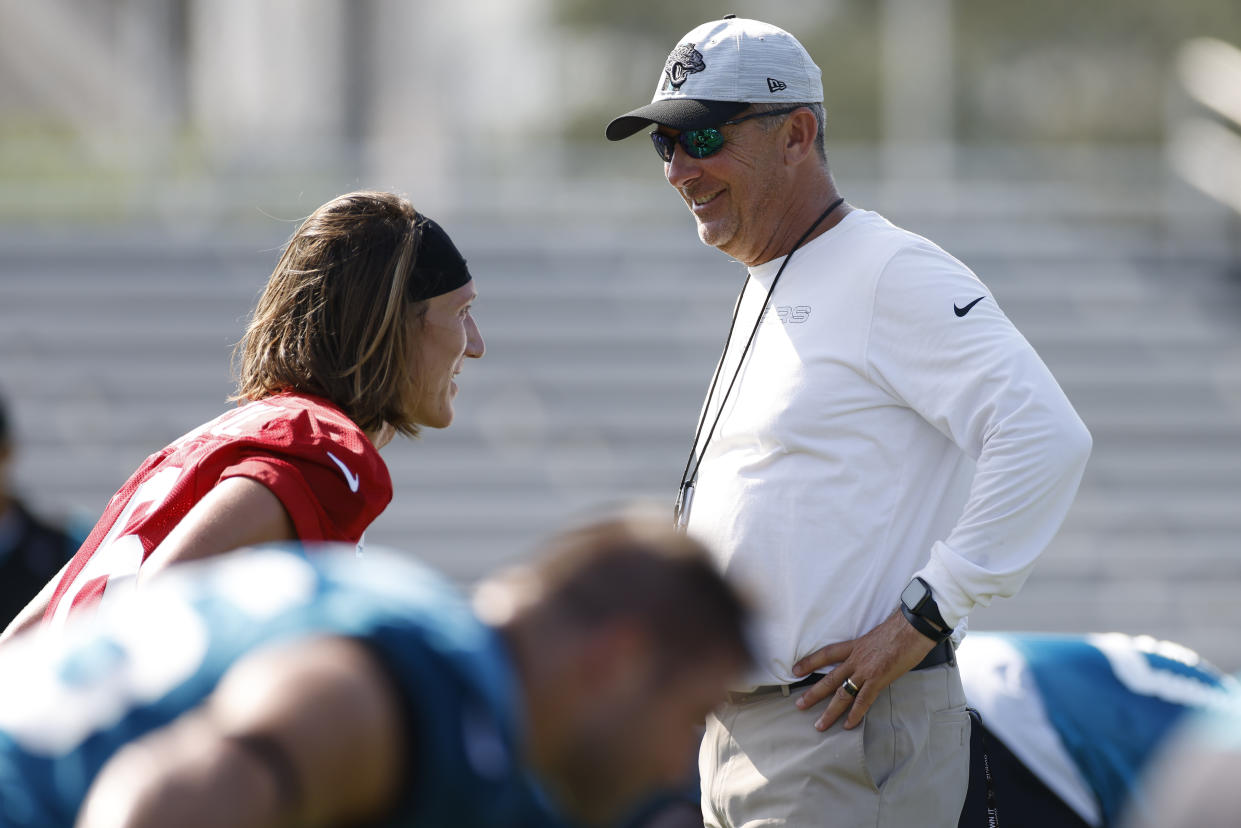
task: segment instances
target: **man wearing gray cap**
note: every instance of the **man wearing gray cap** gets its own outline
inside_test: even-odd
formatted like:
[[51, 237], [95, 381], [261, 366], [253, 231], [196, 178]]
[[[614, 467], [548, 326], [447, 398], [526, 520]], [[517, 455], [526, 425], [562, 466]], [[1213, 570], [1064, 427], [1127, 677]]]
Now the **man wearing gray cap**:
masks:
[[767, 23], [731, 17], [702, 24], [684, 36], [663, 65], [653, 101], [610, 122], [606, 137], [618, 141], [648, 126], [667, 178], [688, 205], [702, 239], [749, 269], [720, 362], [708, 390], [677, 503], [678, 521], [714, 551], [723, 570], [751, 586], [762, 607], [759, 666], [709, 721], [700, 756], [704, 815], [707, 825], [955, 826], [967, 786], [968, 719], [953, 650], [970, 609], [1016, 593], [1071, 505], [1090, 450], [1090, 435], [1045, 366], [972, 271], [931, 242], [843, 201], [826, 162], [821, 71], [795, 37]]

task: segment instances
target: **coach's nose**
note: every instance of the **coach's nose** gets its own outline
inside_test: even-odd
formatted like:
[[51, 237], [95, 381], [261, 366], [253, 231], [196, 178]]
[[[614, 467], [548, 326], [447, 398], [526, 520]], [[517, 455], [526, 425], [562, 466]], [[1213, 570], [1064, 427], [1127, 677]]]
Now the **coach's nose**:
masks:
[[701, 174], [701, 160], [692, 158], [678, 143], [674, 145], [672, 159], [665, 163], [665, 177], [671, 185], [680, 189], [686, 184], [691, 182]]

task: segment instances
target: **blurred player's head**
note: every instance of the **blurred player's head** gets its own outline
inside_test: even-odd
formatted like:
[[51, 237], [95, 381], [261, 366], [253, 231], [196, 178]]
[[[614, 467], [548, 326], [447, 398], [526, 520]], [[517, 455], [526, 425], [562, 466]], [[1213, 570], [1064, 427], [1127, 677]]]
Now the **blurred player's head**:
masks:
[[1124, 825], [1128, 828], [1234, 828], [1241, 823], [1241, 788], [1236, 784], [1241, 775], [1241, 698], [1233, 697], [1230, 701], [1193, 716], [1162, 745], [1143, 773], [1143, 783], [1131, 803]]
[[288, 389], [324, 396], [342, 408], [365, 432], [378, 433], [389, 427], [407, 435], [416, 435], [419, 426], [443, 427], [451, 423], [455, 375], [466, 357], [481, 357], [484, 345], [468, 309], [476, 293], [464, 259], [439, 225], [415, 210], [406, 199], [384, 192], [357, 192], [340, 196], [317, 209], [295, 232], [270, 278], [238, 349], [238, 399], [259, 399]]
[[540, 564], [479, 588], [479, 613], [499, 623], [512, 643], [528, 699], [531, 761], [561, 804], [588, 822], [604, 822], [645, 795], [680, 780], [698, 740], [698, 728], [753, 659], [745, 633], [749, 616], [744, 602], [716, 570], [701, 544], [660, 524], [616, 518], [557, 536]]

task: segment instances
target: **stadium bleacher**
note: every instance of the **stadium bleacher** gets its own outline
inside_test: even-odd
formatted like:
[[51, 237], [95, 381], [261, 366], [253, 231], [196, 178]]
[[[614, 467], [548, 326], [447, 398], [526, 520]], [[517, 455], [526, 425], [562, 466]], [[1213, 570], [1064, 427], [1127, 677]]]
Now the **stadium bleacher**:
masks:
[[[1057, 375], [1096, 438], [1093, 459], [1066, 525], [1019, 596], [974, 614], [974, 627], [1150, 632], [1189, 644], [1228, 669], [1241, 668], [1241, 605], [1234, 598], [1241, 523], [1241, 288], [1227, 247], [1178, 245], [1137, 222], [1106, 220], [1040, 224], [1012, 218], [962, 220], [912, 213], [893, 217], [935, 239], [976, 270]], [[395, 482], [396, 500], [368, 533], [368, 543], [393, 545], [425, 557], [463, 581], [522, 556], [539, 536], [596, 505], [638, 496], [670, 502], [742, 270], [695, 240], [688, 220], [661, 225], [575, 217], [499, 224], [463, 215], [448, 222], [482, 288], [476, 313], [488, 345], [486, 358], [465, 365], [454, 427], [385, 449]], [[24, 444], [17, 468], [18, 485], [45, 511], [94, 520], [113, 491], [147, 454], [221, 410], [230, 389], [228, 354], [290, 228], [273, 221], [271, 228], [189, 237], [123, 228], [52, 234], [6, 230], [0, 250], [0, 384], [13, 400]]]

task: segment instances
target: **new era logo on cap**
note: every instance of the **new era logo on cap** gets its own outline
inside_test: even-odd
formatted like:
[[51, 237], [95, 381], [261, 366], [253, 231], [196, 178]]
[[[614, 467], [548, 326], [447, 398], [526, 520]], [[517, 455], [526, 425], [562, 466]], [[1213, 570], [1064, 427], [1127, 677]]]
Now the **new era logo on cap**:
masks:
[[768, 77], [767, 80], [768, 89], [773, 93], [786, 89], [787, 85], [782, 81]]

